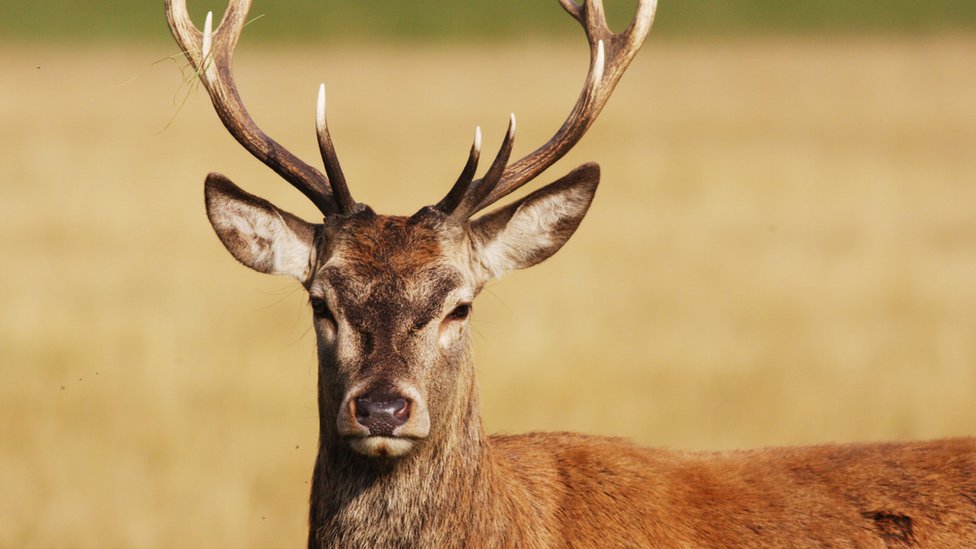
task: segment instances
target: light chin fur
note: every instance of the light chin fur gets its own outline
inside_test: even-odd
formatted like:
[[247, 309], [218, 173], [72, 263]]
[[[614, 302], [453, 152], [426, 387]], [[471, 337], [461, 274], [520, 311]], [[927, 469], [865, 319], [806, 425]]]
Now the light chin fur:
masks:
[[414, 444], [414, 440], [403, 438], [374, 436], [363, 438], [358, 438], [349, 440], [349, 444], [354, 451], [369, 457], [395, 458], [400, 457], [408, 453], [412, 448]]

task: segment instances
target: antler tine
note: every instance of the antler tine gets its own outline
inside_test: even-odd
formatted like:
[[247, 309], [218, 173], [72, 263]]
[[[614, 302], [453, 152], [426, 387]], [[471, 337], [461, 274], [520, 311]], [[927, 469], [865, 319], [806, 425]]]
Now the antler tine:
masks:
[[479, 163], [482, 138], [481, 128], [476, 126], [474, 141], [469, 152], [468, 159], [461, 174], [449, 192], [434, 208], [446, 214], [450, 214], [457, 208], [461, 201], [468, 192], [475, 175]]
[[582, 23], [584, 22], [583, 18], [582, 9], [581, 5], [576, 3], [574, 0], [558, 0], [561, 6], [572, 16]]
[[172, 34], [206, 89], [220, 119], [228, 131], [244, 148], [304, 194], [326, 215], [336, 212], [338, 206], [333, 199], [328, 178], [319, 171], [299, 159], [263, 132], [254, 122], [247, 111], [238, 93], [232, 71], [233, 53], [247, 18], [251, 0], [231, 0], [222, 20], [216, 30], [212, 30], [212, 15], [208, 15], [203, 33], [194, 26], [186, 9], [186, 0], [165, 0], [165, 12]]
[[326, 104], [325, 83], [320, 85], [317, 103], [317, 109], [316, 124], [319, 147], [332, 192], [333, 199], [340, 213], [344, 214], [352, 212], [355, 207], [355, 202], [352, 198], [335, 152], [328, 127], [326, 115]]
[[458, 221], [466, 220], [479, 209], [479, 205], [496, 187], [501, 179], [513, 149], [516, 126], [516, 119], [513, 112], [510, 116], [508, 129], [505, 137], [496, 156], [488, 170], [482, 178], [470, 184], [464, 193], [458, 206], [450, 213], [450, 217]]
[[480, 201], [475, 211], [485, 208], [533, 179], [569, 152], [591, 126], [606, 103], [620, 78], [643, 43], [652, 25], [657, 4], [656, 0], [639, 0], [634, 18], [626, 30], [616, 34], [611, 31], [606, 21], [602, 0], [585, 0], [581, 5], [572, 0], [558, 0], [560, 4], [583, 28], [590, 46], [590, 65], [585, 84], [575, 105], [567, 119], [550, 140], [540, 147], [506, 168], [498, 185]]

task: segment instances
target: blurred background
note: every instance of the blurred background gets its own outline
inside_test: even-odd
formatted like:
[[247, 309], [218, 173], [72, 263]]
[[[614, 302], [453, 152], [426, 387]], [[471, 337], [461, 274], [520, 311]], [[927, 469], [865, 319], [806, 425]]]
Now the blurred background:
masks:
[[[479, 297], [473, 322], [484, 420], [489, 431], [570, 430], [625, 437], [645, 445], [699, 449], [973, 435], [976, 423], [976, 3], [947, 0], [810, 0], [662, 0], [654, 31], [598, 122], [574, 151], [538, 182], [549, 182], [583, 161], [599, 160], [605, 173], [595, 204], [574, 239], [554, 259], [492, 285]], [[309, 480], [316, 448], [315, 356], [306, 297], [296, 282], [255, 274], [235, 262], [212, 233], [204, 214], [201, 182], [208, 171], [222, 171], [245, 188], [313, 221], [315, 208], [230, 139], [187, 72], [164, 22], [161, 2], [0, 1], [0, 12], [0, 452], [0, 547], [284, 547], [304, 544]], [[580, 31], [554, 0], [448, 1], [257, 0], [236, 56], [237, 79], [244, 100], [261, 127], [305, 160], [317, 163], [312, 114], [318, 82], [330, 85], [330, 126], [355, 196], [385, 213], [408, 214], [444, 195], [464, 161], [474, 125], [483, 125], [487, 151], [496, 148], [511, 110], [519, 114], [518, 156], [547, 140], [568, 114], [585, 74], [588, 54]], [[634, 1], [606, 0], [618, 29], [628, 21]], [[223, 1], [189, 1], [199, 25], [208, 9], [222, 12]]]

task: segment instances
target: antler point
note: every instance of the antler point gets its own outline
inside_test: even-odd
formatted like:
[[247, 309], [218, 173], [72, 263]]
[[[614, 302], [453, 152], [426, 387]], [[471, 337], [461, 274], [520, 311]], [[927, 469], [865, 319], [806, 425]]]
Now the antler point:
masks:
[[213, 30], [213, 11], [208, 11], [205, 21], [201, 52], [203, 57], [202, 62], [206, 65], [212, 48]]
[[325, 84], [321, 83], [319, 88], [317, 100], [316, 118], [317, 128], [320, 130], [326, 126], [326, 91]]

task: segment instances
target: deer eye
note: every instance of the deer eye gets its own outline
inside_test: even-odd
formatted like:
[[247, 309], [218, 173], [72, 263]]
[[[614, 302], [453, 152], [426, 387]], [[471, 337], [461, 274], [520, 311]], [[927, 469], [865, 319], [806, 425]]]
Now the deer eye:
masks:
[[310, 305], [316, 318], [326, 319], [334, 323], [335, 321], [334, 317], [325, 300], [320, 298], [310, 298]]
[[462, 320], [467, 319], [470, 315], [473, 306], [469, 303], [462, 303], [453, 309], [446, 319], [451, 320]]

